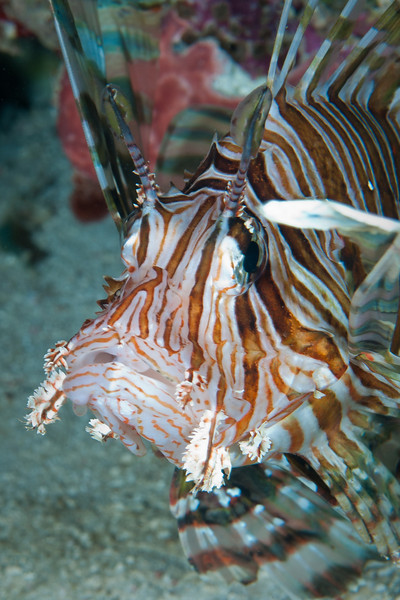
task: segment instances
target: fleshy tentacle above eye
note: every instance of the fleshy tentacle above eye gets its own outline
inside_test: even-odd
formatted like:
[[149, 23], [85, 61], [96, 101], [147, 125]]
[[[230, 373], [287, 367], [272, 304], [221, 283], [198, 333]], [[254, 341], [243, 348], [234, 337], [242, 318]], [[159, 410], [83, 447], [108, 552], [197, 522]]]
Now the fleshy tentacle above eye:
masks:
[[226, 204], [226, 208], [232, 215], [237, 215], [239, 208], [239, 202], [245, 187], [245, 180], [250, 162], [258, 153], [265, 127], [265, 123], [267, 119], [272, 103], [272, 94], [269, 88], [263, 85], [256, 89], [241, 102], [236, 109], [232, 117], [230, 131], [232, 137], [235, 142], [242, 147], [242, 153], [237, 173], [228, 191]]
[[134, 164], [136, 173], [139, 177], [141, 182], [138, 195], [139, 202], [144, 210], [152, 208], [158, 200], [157, 188], [149, 173], [148, 168], [140, 150], [135, 141], [133, 135], [128, 126], [124, 118], [122, 111], [127, 102], [122, 93], [116, 86], [109, 84], [105, 87], [103, 95], [106, 100], [108, 100], [111, 105], [121, 136], [125, 143]]

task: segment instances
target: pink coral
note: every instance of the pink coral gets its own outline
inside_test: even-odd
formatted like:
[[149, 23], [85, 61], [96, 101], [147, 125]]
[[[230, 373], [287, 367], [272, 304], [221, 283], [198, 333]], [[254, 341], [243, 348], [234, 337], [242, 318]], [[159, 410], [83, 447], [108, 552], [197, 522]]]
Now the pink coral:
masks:
[[[177, 114], [188, 107], [195, 107], [209, 105], [234, 109], [241, 97], [237, 96], [227, 96], [220, 93], [213, 88], [216, 78], [224, 73], [231, 64], [226, 54], [218, 48], [217, 44], [212, 39], [200, 41], [180, 52], [174, 51], [174, 46], [180, 42], [187, 27], [187, 23], [171, 12], [166, 22], [160, 44], [159, 72], [155, 92], [153, 116], [153, 121], [150, 126], [141, 128], [143, 139], [147, 140], [146, 156], [150, 163], [150, 167], [154, 170], [161, 143], [169, 125]], [[138, 80], [145, 79], [148, 68], [148, 62], [138, 61], [132, 66], [131, 80]]]

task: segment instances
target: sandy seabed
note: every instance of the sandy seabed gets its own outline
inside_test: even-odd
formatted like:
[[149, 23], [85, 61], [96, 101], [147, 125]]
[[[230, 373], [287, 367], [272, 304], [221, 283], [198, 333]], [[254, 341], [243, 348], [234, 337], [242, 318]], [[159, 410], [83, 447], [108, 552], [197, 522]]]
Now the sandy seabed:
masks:
[[[45, 438], [25, 429], [26, 399], [43, 379], [42, 358], [47, 349], [60, 339], [69, 339], [97, 309], [96, 300], [103, 297], [102, 278], [104, 274], [117, 276], [121, 271], [118, 234], [110, 218], [88, 226], [78, 222], [69, 209], [68, 199], [71, 191], [71, 169], [62, 152], [55, 130], [55, 109], [47, 103], [42, 103], [16, 115], [4, 131], [0, 131], [0, 282], [0, 361], [0, 600], [162, 600], [175, 599], [240, 600], [287, 600], [287, 595], [266, 578], [244, 588], [239, 584], [227, 585], [218, 579], [199, 577], [188, 565], [181, 550], [173, 517], [169, 514], [168, 497], [172, 466], [150, 454], [142, 458], [132, 456], [119, 442], [95, 443], [84, 430], [90, 415], [78, 419], [67, 406], [62, 411], [60, 421], [49, 427]], [[361, 581], [342, 600], [400, 600], [400, 572], [387, 563], [379, 568], [368, 567]], [[27, 240], [31, 236], [28, 248], [4, 241], [16, 223], [20, 225]]]

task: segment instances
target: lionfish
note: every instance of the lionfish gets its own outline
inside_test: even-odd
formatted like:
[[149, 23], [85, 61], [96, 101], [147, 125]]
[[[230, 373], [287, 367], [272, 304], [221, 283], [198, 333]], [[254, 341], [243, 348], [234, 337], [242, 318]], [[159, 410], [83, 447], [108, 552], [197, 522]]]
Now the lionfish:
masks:
[[[368, 560], [383, 557], [400, 560], [400, 487], [398, 477], [400, 405], [399, 224], [400, 122], [400, 1], [389, 2], [363, 36], [353, 34], [363, 5], [359, 0], [348, 0], [296, 85], [289, 84], [301, 43], [319, 0], [308, 0], [284, 53], [284, 36], [292, 1], [284, 1], [266, 80], [241, 101], [232, 117], [229, 134], [212, 141], [209, 152], [181, 191], [173, 186], [163, 194], [150, 173], [127, 123], [140, 102], [138, 91], [117, 88], [118, 81], [107, 81], [106, 58], [95, 2], [53, 1], [56, 24], [102, 188], [122, 235], [123, 276], [107, 280], [107, 299], [100, 302], [101, 312], [68, 341], [59, 342], [45, 357], [46, 380], [30, 398], [28, 424], [42, 434], [68, 397], [79, 414], [87, 406], [94, 414], [89, 430], [96, 439], [118, 438], [134, 455], [146, 453], [145, 439], [177, 467], [171, 489], [171, 505], [185, 553], [198, 572], [219, 572], [229, 581], [252, 582], [261, 568], [269, 570], [293, 597], [306, 598], [340, 594]], [[120, 45], [126, 50], [127, 22], [122, 20], [118, 29]], [[159, 19], [160, 1], [144, 7]], [[144, 8], [132, 3], [140, 26]], [[112, 3], [118, 10], [130, 3]]]

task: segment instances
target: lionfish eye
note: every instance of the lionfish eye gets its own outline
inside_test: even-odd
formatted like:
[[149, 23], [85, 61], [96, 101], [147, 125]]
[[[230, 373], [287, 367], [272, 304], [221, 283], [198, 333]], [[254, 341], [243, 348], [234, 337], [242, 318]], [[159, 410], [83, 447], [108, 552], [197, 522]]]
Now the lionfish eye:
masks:
[[250, 241], [249, 245], [244, 256], [243, 265], [244, 270], [250, 274], [251, 274], [257, 271], [260, 254], [260, 249], [258, 243], [254, 241]]
[[268, 253], [266, 245], [265, 232], [252, 218], [244, 223], [244, 226], [248, 232], [249, 238], [247, 245], [243, 252], [243, 257], [240, 266], [242, 273], [240, 279], [245, 278], [248, 284], [252, 283], [264, 272], [268, 256]]
[[223, 245], [224, 251], [229, 254], [228, 261], [232, 266], [232, 275], [241, 293], [247, 290], [250, 285], [261, 275], [265, 268], [268, 256], [265, 238], [265, 232], [261, 226], [254, 218], [245, 215], [241, 217], [230, 218], [228, 234]]

